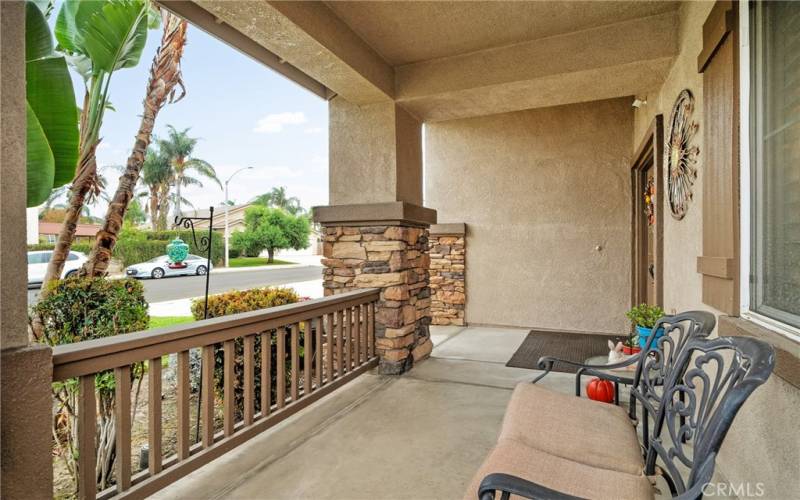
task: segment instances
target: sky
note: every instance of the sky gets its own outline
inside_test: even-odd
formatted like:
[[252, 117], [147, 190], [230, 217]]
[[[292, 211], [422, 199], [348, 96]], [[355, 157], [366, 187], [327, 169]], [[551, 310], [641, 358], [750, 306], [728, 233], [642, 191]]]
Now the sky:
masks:
[[[275, 72], [190, 24], [182, 64], [183, 81], [188, 94], [178, 103], [165, 105], [157, 117], [154, 134], [165, 137], [168, 123], [179, 130], [190, 127], [189, 136], [200, 138], [193, 156], [208, 161], [216, 170], [221, 183], [241, 167], [255, 167], [237, 174], [229, 185], [229, 198], [237, 203], [244, 203], [275, 186], [286, 186], [289, 195], [298, 197], [305, 208], [328, 203], [328, 111], [327, 102]], [[147, 44], [137, 67], [115, 71], [110, 84], [110, 99], [116, 111], [106, 111], [101, 131], [102, 141], [97, 151], [99, 167], [125, 164], [139, 126], [150, 63], [160, 42], [161, 30], [148, 30]], [[221, 205], [225, 194], [215, 183], [203, 181], [204, 187], [182, 188], [182, 194], [197, 208]], [[103, 172], [108, 179], [107, 193], [113, 194], [120, 173], [109, 169]], [[83, 99], [84, 85], [79, 76], [72, 75], [78, 101]], [[103, 217], [106, 203], [100, 202], [91, 209], [93, 215]]]

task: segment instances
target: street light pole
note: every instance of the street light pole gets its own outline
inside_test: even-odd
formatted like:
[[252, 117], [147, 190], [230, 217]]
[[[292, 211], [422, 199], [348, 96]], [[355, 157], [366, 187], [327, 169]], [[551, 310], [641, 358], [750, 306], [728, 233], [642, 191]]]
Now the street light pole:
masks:
[[228, 217], [229, 209], [229, 204], [228, 189], [229, 183], [233, 178], [234, 176], [243, 171], [253, 169], [253, 167], [244, 167], [233, 173], [225, 182], [225, 199], [224, 206], [225, 204], [224, 221], [224, 256], [225, 268], [229, 267], [229, 215]]

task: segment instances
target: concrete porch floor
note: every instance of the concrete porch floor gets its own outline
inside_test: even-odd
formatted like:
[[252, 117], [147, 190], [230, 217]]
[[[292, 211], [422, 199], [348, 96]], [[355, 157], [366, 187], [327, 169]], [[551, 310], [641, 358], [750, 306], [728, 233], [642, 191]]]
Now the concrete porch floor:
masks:
[[[527, 330], [474, 327], [433, 327], [432, 336], [436, 346], [431, 357], [403, 377], [386, 377], [368, 373], [228, 454], [198, 470], [158, 493], [155, 498], [246, 498], [383, 499], [406, 498], [440, 499], [461, 498], [470, 479], [494, 444], [511, 391], [517, 382], [531, 379], [535, 371], [505, 367], [507, 361], [525, 337]], [[546, 379], [546, 385], [567, 392], [572, 391], [574, 377], [568, 374], [554, 373]]]

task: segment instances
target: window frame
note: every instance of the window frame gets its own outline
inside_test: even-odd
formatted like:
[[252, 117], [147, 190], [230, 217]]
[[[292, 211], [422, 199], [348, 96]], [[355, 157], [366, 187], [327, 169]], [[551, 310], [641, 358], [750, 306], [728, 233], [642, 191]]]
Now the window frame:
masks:
[[751, 77], [751, 49], [750, 45], [751, 31], [751, 0], [739, 0], [739, 36], [740, 122], [740, 208], [740, 317], [795, 341], [800, 341], [800, 329], [791, 325], [759, 313], [751, 309], [751, 234], [752, 226], [751, 179], [752, 175], [751, 168], [751, 141], [755, 140], [751, 132], [751, 97], [752, 92]]

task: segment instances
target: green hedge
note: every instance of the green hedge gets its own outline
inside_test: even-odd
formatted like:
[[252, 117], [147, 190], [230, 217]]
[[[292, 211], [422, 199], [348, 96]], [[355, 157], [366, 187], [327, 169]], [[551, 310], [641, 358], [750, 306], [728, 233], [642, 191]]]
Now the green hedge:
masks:
[[[87, 255], [90, 253], [92, 247], [92, 243], [74, 243], [71, 248], [71, 250], [84, 253]], [[33, 251], [54, 250], [54, 244], [44, 243], [40, 243], [38, 244], [28, 245], [27, 248], [28, 251]]]
[[[123, 230], [113, 252], [113, 257], [121, 261], [124, 266], [144, 262], [159, 256], [166, 254], [166, 247], [177, 235], [189, 245], [189, 253], [205, 256], [196, 246], [190, 230], [172, 231], [153, 231]], [[222, 265], [224, 254], [224, 238], [219, 232], [212, 232], [212, 262], [216, 265]], [[72, 244], [72, 250], [89, 254], [93, 244], [79, 243]], [[55, 246], [51, 244], [28, 245], [28, 251], [41, 250], [52, 250]], [[198, 243], [202, 234], [198, 233]], [[208, 234], [203, 232], [203, 236]]]

